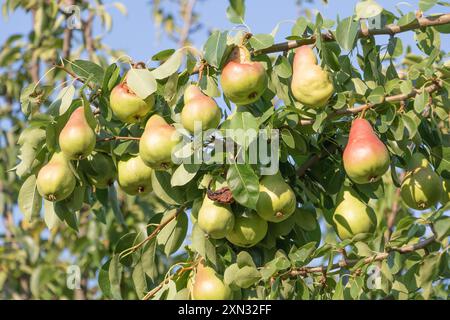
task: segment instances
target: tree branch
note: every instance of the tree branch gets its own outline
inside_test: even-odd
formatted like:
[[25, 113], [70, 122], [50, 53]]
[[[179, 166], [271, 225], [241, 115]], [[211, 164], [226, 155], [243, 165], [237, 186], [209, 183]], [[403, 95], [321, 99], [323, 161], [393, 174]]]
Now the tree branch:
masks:
[[[335, 117], [346, 115], [356, 114], [360, 112], [377, 106], [385, 102], [397, 103], [414, 97], [423, 91], [420, 89], [413, 89], [412, 91], [406, 94], [400, 94], [388, 96], [385, 96], [383, 100], [379, 103], [375, 104], [376, 103], [369, 103], [361, 105], [357, 107], [345, 109], [338, 110], [329, 114], [328, 115], [325, 120], [328, 120]], [[439, 90], [442, 86], [442, 80], [438, 80], [432, 84], [424, 89], [429, 94]], [[310, 125], [314, 123], [314, 119], [304, 119], [299, 122], [302, 125]]]
[[297, 171], [297, 176], [301, 177], [305, 175], [307, 170], [309, 169], [320, 160], [326, 157], [332, 153], [338, 148], [336, 144], [331, 144], [330, 146], [321, 152], [312, 156], [301, 165]]
[[89, 60], [93, 60], [95, 50], [92, 33], [93, 23], [95, 16], [93, 11], [91, 11], [86, 21], [83, 21], [83, 25], [82, 27], [84, 44], [89, 56]]
[[186, 3], [185, 11], [183, 15], [184, 24], [180, 34], [180, 37], [178, 41], [178, 46], [181, 47], [185, 46], [188, 40], [192, 23], [193, 9], [196, 3], [196, 0], [188, 0], [187, 5]]
[[109, 137], [105, 138], [97, 139], [97, 142], [105, 142], [109, 141], [124, 140], [135, 140], [139, 141], [140, 139], [140, 137], [136, 137], [120, 136], [112, 136], [114, 137]]
[[[364, 38], [375, 35], [393, 35], [415, 29], [448, 24], [450, 23], [450, 14], [442, 14], [442, 15], [423, 17], [408, 25], [404, 26], [395, 25], [395, 24], [388, 25], [380, 29], [368, 29], [359, 31], [357, 38]], [[316, 43], [316, 37], [313, 36], [309, 38], [298, 40], [293, 40], [281, 43], [275, 44], [267, 48], [255, 51], [254, 51], [253, 55], [265, 54], [286, 51], [305, 45]], [[323, 41], [335, 41], [335, 37], [330, 33], [325, 33], [321, 35]]]
[[[73, 34], [73, 30], [66, 24], [66, 26], [64, 30], [63, 44], [62, 49], [62, 55], [64, 59], [69, 60], [70, 58], [71, 46]], [[65, 2], [67, 6], [71, 6], [74, 5], [74, 0], [66, 0]]]
[[[349, 259], [343, 259], [338, 262], [330, 266], [304, 267], [295, 269], [290, 271], [287, 275], [288, 277], [304, 276], [310, 273], [323, 273], [324, 270], [328, 270], [330, 267], [330, 271], [341, 268], [351, 267], [362, 261], [358, 259], [347, 260]], [[435, 241], [436, 237], [432, 236], [415, 244], [407, 245], [403, 246], [399, 248], [391, 248], [391, 251], [395, 251], [401, 253], [399, 254], [404, 254], [423, 249]], [[381, 261], [385, 259], [389, 256], [389, 252], [383, 252], [363, 259], [363, 264], [369, 264], [376, 261]]]

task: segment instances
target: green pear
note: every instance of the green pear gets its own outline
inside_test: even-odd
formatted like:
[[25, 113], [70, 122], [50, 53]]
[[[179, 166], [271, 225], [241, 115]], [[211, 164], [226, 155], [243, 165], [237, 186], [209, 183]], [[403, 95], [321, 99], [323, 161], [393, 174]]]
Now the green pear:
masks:
[[343, 164], [348, 177], [357, 184], [364, 184], [374, 182], [380, 179], [383, 174], [387, 171], [390, 165], [390, 158], [388, 150], [381, 140], [377, 137], [370, 124], [367, 120], [360, 118], [353, 121], [350, 131], [348, 142], [343, 154]]
[[111, 91], [110, 98], [110, 106], [112, 111], [116, 118], [125, 123], [135, 123], [139, 122], [146, 117], [147, 114], [154, 108], [155, 102], [155, 95], [153, 94], [149, 96], [145, 99], [143, 99], [136, 95], [128, 86], [125, 78], [125, 81], [117, 86]]
[[117, 176], [117, 171], [113, 161], [111, 157], [104, 153], [100, 152], [95, 152], [90, 160], [86, 159], [81, 162], [81, 166], [86, 174], [88, 179], [90, 183], [98, 189], [103, 189], [107, 188], [114, 183]]
[[221, 110], [213, 99], [203, 93], [198, 86], [193, 85], [189, 85], [184, 92], [184, 106], [181, 113], [181, 122], [184, 128], [193, 133], [198, 125], [198, 129], [205, 130], [217, 128], [221, 119]]
[[198, 213], [197, 221], [199, 226], [205, 233], [209, 234], [212, 238], [216, 239], [220, 239], [225, 237], [233, 228], [234, 224], [234, 216], [229, 205], [215, 202], [209, 199], [208, 196], [205, 196], [201, 207]]
[[205, 265], [204, 259], [196, 266], [196, 273], [191, 284], [191, 295], [193, 300], [230, 300], [232, 296], [231, 290], [218, 276], [214, 269]]
[[232, 243], [237, 246], [244, 247], [251, 247], [255, 245], [261, 241], [266, 236], [268, 228], [268, 222], [259, 217], [260, 216], [255, 212], [251, 211], [247, 211], [240, 215], [235, 217], [235, 221], [233, 229], [226, 235], [226, 239]]
[[71, 195], [76, 185], [76, 179], [70, 167], [69, 161], [65, 155], [61, 152], [58, 152], [53, 154], [49, 162], [44, 166], [40, 170], [37, 177], [37, 188], [40, 195], [49, 201], [60, 201], [65, 199]]
[[88, 123], [85, 117], [84, 111], [84, 107], [78, 107], [71, 115], [69, 119], [60, 133], [59, 138], [59, 144], [62, 152], [65, 154], [68, 159], [77, 160], [82, 159], [89, 155], [94, 149], [96, 142], [96, 136], [93, 130]]
[[338, 196], [338, 204], [334, 212], [333, 219], [335, 225], [335, 229], [337, 234], [341, 240], [352, 238], [358, 235], [362, 236], [374, 232], [377, 224], [377, 220], [376, 215], [373, 209], [360, 200], [354, 190], [353, 190], [345, 186]]
[[296, 207], [296, 196], [291, 188], [284, 180], [280, 172], [279, 172], [274, 175], [268, 175], [263, 177], [260, 182], [259, 189], [260, 193], [256, 207], [256, 211], [260, 217], [267, 221], [274, 222], [280, 222], [292, 215]]
[[145, 164], [156, 170], [164, 170], [169, 168], [173, 165], [172, 158], [172, 153], [174, 152], [174, 148], [181, 142], [181, 136], [173, 126], [168, 124], [160, 115], [153, 115], [147, 122], [139, 144], [139, 153]]
[[153, 170], [145, 164], [142, 160], [139, 155], [135, 156], [126, 156], [121, 159], [118, 163], [118, 182], [121, 188], [128, 194], [133, 195], [142, 194], [146, 194], [152, 191], [151, 176]]
[[293, 69], [291, 85], [291, 91], [296, 100], [305, 105], [314, 108], [320, 108], [325, 106], [334, 92], [334, 87], [330, 77], [329, 73], [322, 69], [317, 63], [317, 59], [313, 51], [310, 46], [305, 45], [298, 48], [295, 53], [293, 64]]
[[401, 186], [401, 196], [406, 205], [413, 209], [420, 210], [424, 210], [436, 204], [440, 200], [443, 187], [441, 179], [434, 171], [427, 159], [422, 156], [418, 155], [412, 161], [418, 164], [416, 168], [406, 173]]
[[264, 67], [261, 62], [251, 61], [248, 49], [242, 46], [238, 46], [233, 49], [228, 61], [221, 72], [221, 83], [224, 94], [228, 99], [238, 105], [246, 105], [257, 101], [265, 91], [268, 85], [268, 78]]

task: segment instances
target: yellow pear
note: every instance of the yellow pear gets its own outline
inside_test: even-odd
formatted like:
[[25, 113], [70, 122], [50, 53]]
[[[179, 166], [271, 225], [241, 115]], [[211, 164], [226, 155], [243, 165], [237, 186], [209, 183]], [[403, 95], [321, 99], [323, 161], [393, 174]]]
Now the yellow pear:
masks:
[[172, 159], [172, 153], [174, 149], [181, 141], [181, 136], [173, 126], [169, 124], [159, 115], [154, 115], [147, 121], [144, 132], [141, 137], [139, 145], [139, 154], [145, 164], [156, 170], [162, 170], [170, 168], [173, 164]]
[[234, 216], [229, 205], [215, 202], [209, 199], [207, 194], [204, 199], [201, 207], [198, 213], [197, 219], [199, 227], [213, 238], [216, 239], [224, 238], [233, 228], [234, 224]]
[[426, 158], [418, 154], [415, 154], [413, 160], [416, 164], [416, 168], [408, 172], [405, 176], [401, 186], [401, 196], [406, 205], [417, 210], [424, 210], [436, 204], [440, 200], [443, 187], [441, 179], [434, 171]]
[[61, 150], [66, 156], [69, 159], [78, 160], [86, 157], [93, 151], [96, 143], [96, 136], [93, 130], [88, 123], [85, 117], [84, 111], [84, 107], [78, 107], [71, 115], [69, 119], [59, 135], [59, 143]]
[[297, 49], [294, 57], [293, 66], [293, 72], [291, 84], [291, 91], [296, 100], [305, 105], [314, 108], [320, 108], [325, 106], [334, 92], [334, 87], [330, 77], [329, 73], [322, 69], [317, 63], [317, 59], [311, 47], [304, 45]]
[[221, 119], [221, 110], [213, 99], [202, 92], [198, 86], [193, 85], [189, 85], [184, 92], [184, 106], [181, 113], [181, 122], [184, 128], [193, 133], [196, 128], [195, 126], [197, 123], [198, 129], [205, 130], [217, 128]]
[[251, 247], [255, 245], [261, 241], [266, 236], [268, 228], [268, 222], [259, 217], [256, 212], [252, 211], [247, 211], [240, 215], [235, 217], [235, 221], [233, 229], [226, 235], [226, 239], [232, 243], [237, 246], [244, 247]]
[[260, 192], [256, 208], [258, 215], [265, 220], [272, 222], [280, 222], [288, 218], [295, 211], [296, 205], [296, 196], [291, 188], [284, 180], [280, 172], [279, 172], [274, 175], [268, 175], [263, 177], [260, 182], [259, 190]]
[[40, 169], [37, 178], [37, 188], [40, 195], [49, 201], [59, 201], [65, 199], [72, 194], [76, 184], [76, 179], [69, 165], [69, 161], [62, 152], [56, 152], [52, 157], [48, 163]]
[[204, 259], [196, 266], [196, 273], [191, 284], [191, 294], [193, 300], [229, 300], [232, 296], [230, 288], [220, 279], [214, 269], [205, 265]]
[[121, 159], [118, 163], [118, 182], [121, 188], [127, 193], [131, 195], [146, 194], [152, 191], [151, 176], [153, 170], [145, 164], [142, 160], [139, 155], [135, 156], [126, 156]]
[[377, 220], [376, 215], [373, 209], [360, 200], [354, 190], [353, 190], [345, 186], [338, 196], [338, 203], [333, 216], [333, 220], [335, 224], [335, 228], [338, 235], [341, 240], [352, 238], [357, 235], [373, 233], [377, 224]]

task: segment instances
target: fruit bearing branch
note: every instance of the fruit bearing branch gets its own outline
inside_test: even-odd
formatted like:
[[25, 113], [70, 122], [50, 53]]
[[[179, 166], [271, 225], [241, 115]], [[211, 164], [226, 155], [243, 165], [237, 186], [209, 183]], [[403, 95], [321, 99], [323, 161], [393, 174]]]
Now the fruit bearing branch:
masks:
[[[341, 268], [351, 267], [355, 265], [362, 260], [354, 259], [350, 260], [345, 258], [329, 266], [304, 267], [291, 270], [287, 275], [288, 277], [304, 276], [310, 273], [322, 273], [326, 270], [333, 270]], [[423, 249], [435, 241], [437, 237], [433, 236], [415, 244], [407, 245], [403, 246], [399, 248], [391, 248], [390, 251], [395, 251], [404, 254], [412, 252]], [[384, 252], [363, 259], [363, 264], [369, 264], [376, 261], [381, 261], [389, 257], [389, 252]]]
[[[449, 24], [450, 22], [450, 13], [439, 15], [420, 18], [409, 24], [403, 26], [391, 24], [379, 29], [368, 29], [359, 31], [357, 38], [364, 38], [375, 35], [393, 35], [404, 32], [420, 28]], [[316, 43], [316, 37], [313, 36], [309, 38], [299, 40], [295, 40], [279, 43], [260, 50], [254, 51], [253, 55], [265, 54], [286, 51], [305, 45]], [[321, 35], [323, 41], [337, 41], [332, 33], [325, 33]]]

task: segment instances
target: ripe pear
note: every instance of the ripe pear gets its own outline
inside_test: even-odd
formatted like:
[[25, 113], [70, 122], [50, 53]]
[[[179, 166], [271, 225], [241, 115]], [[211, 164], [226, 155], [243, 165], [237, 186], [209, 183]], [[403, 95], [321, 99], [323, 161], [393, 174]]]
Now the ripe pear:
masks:
[[197, 221], [200, 228], [201, 229], [215, 239], [220, 239], [225, 237], [233, 228], [235, 219], [233, 214], [229, 205], [215, 202], [209, 199], [208, 196], [205, 196], [201, 207], [198, 213]]
[[205, 130], [217, 128], [221, 119], [221, 110], [213, 99], [202, 92], [198, 86], [193, 85], [189, 85], [184, 92], [184, 106], [181, 113], [181, 122], [184, 128], [193, 133], [197, 127], [197, 130]]
[[96, 152], [92, 157], [92, 159], [86, 160], [88, 159], [82, 161], [81, 165], [85, 170], [88, 179], [90, 183], [99, 189], [104, 189], [113, 184], [117, 176], [117, 171], [113, 161], [111, 157], [104, 153], [100, 152]]
[[221, 74], [221, 83], [225, 96], [231, 101], [238, 105], [243, 105], [250, 104], [258, 100], [264, 92], [268, 84], [268, 78], [266, 72], [261, 62], [251, 61], [248, 49], [242, 46], [236, 46], [233, 50], [228, 61], [224, 67]]
[[293, 72], [291, 84], [291, 91], [296, 100], [305, 105], [314, 108], [320, 108], [325, 106], [334, 92], [334, 87], [330, 77], [329, 73], [322, 69], [317, 63], [317, 59], [311, 47], [305, 45], [298, 48], [295, 53], [293, 64]]
[[373, 209], [360, 200], [354, 190], [347, 187], [344, 187], [338, 198], [338, 203], [333, 216], [333, 220], [335, 224], [335, 229], [337, 234], [341, 240], [352, 238], [357, 235], [373, 233], [377, 224], [377, 220], [376, 215]]
[[288, 218], [295, 211], [296, 205], [296, 196], [291, 188], [284, 180], [280, 172], [279, 172], [274, 175], [265, 176], [261, 179], [259, 187], [260, 193], [256, 207], [256, 211], [260, 217], [267, 221], [274, 222], [281, 222]]
[[147, 122], [139, 144], [139, 152], [141, 157], [145, 164], [156, 170], [162, 170], [170, 168], [172, 165], [172, 153], [181, 140], [181, 136], [173, 126], [168, 124], [160, 115], [153, 115]]
[[142, 194], [146, 194], [152, 191], [151, 176], [153, 170], [144, 163], [139, 155], [135, 156], [127, 156], [121, 159], [118, 163], [118, 182], [121, 188], [128, 194], [133, 195]]
[[93, 130], [88, 123], [85, 116], [83, 107], [78, 107], [71, 115], [69, 119], [60, 133], [59, 138], [59, 143], [61, 150], [66, 156], [68, 159], [75, 160], [83, 159], [93, 151], [96, 143], [96, 136]]
[[376, 135], [368, 121], [360, 118], [353, 121], [350, 131], [348, 142], [343, 154], [343, 164], [348, 177], [357, 184], [364, 184], [374, 182], [380, 179], [383, 174], [388, 170], [390, 163], [390, 158], [388, 150], [381, 140]]
[[248, 211], [236, 217], [233, 229], [226, 235], [226, 239], [232, 243], [237, 246], [244, 247], [251, 247], [255, 245], [261, 241], [266, 236], [268, 228], [268, 223], [264, 220], [255, 212], [251, 211]]
[[441, 178], [436, 174], [426, 158], [419, 156], [418, 155], [414, 161], [418, 162], [417, 159], [421, 158], [416, 168], [406, 174], [401, 186], [401, 196], [406, 205], [417, 210], [424, 210], [436, 204], [440, 200], [443, 186], [442, 183]]
[[75, 188], [76, 183], [76, 179], [69, 165], [69, 161], [65, 155], [61, 152], [58, 152], [53, 154], [49, 162], [44, 166], [40, 170], [37, 177], [37, 188], [40, 195], [49, 201], [60, 201], [70, 196]]
[[138, 96], [129, 88], [125, 78], [125, 81], [119, 84], [111, 91], [110, 98], [110, 106], [112, 111], [116, 118], [125, 123], [135, 123], [139, 122], [154, 108], [155, 102], [155, 98], [154, 94], [150, 95], [145, 99], [143, 99]]
[[204, 259], [196, 266], [196, 273], [191, 284], [191, 292], [193, 300], [227, 300], [231, 299], [232, 294], [230, 288], [219, 278], [214, 269], [205, 265]]

